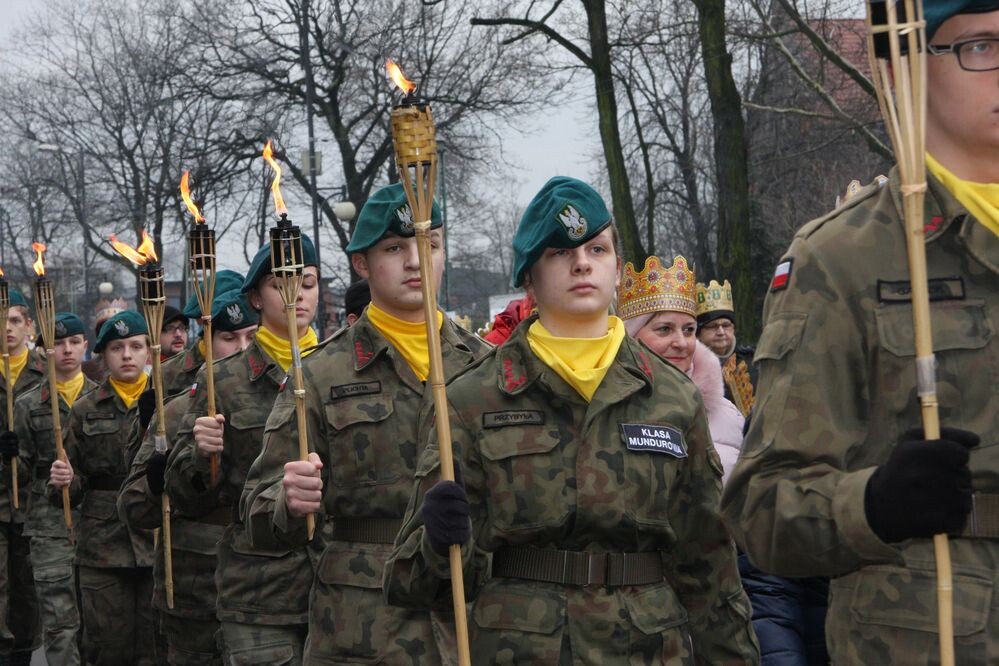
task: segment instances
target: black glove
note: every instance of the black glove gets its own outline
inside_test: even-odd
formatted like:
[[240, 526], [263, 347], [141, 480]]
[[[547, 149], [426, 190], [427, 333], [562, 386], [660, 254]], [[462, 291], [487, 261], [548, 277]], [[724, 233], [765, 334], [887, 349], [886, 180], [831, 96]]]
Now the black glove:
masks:
[[4, 431], [0, 433], [0, 455], [4, 462], [9, 462], [18, 455], [18, 438], [15, 432], [8, 431]]
[[885, 542], [892, 543], [912, 538], [927, 538], [936, 534], [960, 532], [964, 527], [972, 502], [971, 472], [968, 467], [969, 450], [979, 443], [979, 436], [970, 432], [952, 428], [942, 428], [940, 440], [925, 441], [922, 429], [910, 430], [902, 436], [887, 462], [877, 468], [866, 486], [864, 503], [866, 518], [874, 533]]
[[167, 454], [159, 452], [154, 452], [147, 462], [146, 473], [147, 484], [150, 490], [154, 495], [158, 496], [162, 494], [165, 483], [165, 472], [167, 465]]
[[460, 469], [456, 464], [456, 473], [457, 481], [439, 481], [425, 495], [422, 507], [422, 514], [427, 536], [434, 551], [440, 555], [446, 556], [450, 545], [454, 544], [463, 545], [471, 539], [470, 504], [461, 478]]
[[146, 431], [155, 411], [156, 405], [155, 391], [152, 389], [147, 389], [141, 393], [138, 399], [138, 413], [140, 428], [140, 438]]

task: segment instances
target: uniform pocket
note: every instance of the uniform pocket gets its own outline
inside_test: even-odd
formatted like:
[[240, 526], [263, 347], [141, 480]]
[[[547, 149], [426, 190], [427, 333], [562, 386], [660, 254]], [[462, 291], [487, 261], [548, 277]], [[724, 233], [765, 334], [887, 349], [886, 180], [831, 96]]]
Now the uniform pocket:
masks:
[[340, 547], [344, 542], [334, 542], [324, 550], [317, 567], [317, 576], [320, 582], [329, 585], [345, 585], [380, 590], [382, 586], [382, 575], [385, 562], [392, 548], [390, 544], [382, 546], [373, 545], [362, 547]]
[[394, 413], [394, 401], [391, 395], [377, 394], [341, 399], [324, 406], [327, 423], [347, 445], [332, 447], [329, 452], [332, 457], [331, 472], [334, 482], [346, 487], [378, 485], [394, 482], [400, 478], [399, 469], [390, 461], [400, 458], [400, 447], [406, 442], [398, 441], [402, 434], [386, 429], [382, 424]]
[[632, 626], [630, 645], [630, 658], [632, 663], [650, 663], [675, 664], [694, 663], [690, 640], [686, 627], [688, 620], [687, 612], [668, 583], [663, 583], [650, 587], [623, 589], [622, 593]]
[[473, 663], [509, 664], [556, 663], [560, 654], [565, 616], [565, 604], [560, 593], [537, 584], [530, 585], [505, 579], [493, 579], [486, 584], [475, 602], [470, 640]]
[[561, 452], [559, 431], [541, 426], [518, 426], [483, 430], [480, 445], [486, 477], [485, 491], [489, 494], [484, 501], [489, 508], [491, 522], [503, 531], [515, 532], [562, 524], [569, 511], [566, 467]]
[[91, 491], [86, 494], [82, 509], [82, 515], [87, 518], [91, 518], [102, 522], [117, 519], [117, 513], [115, 500], [115, 496], [111, 492], [97, 491]]
[[277, 645], [266, 645], [239, 650], [229, 651], [229, 662], [235, 666], [281, 666], [294, 663], [294, 651], [291, 646], [283, 644]]

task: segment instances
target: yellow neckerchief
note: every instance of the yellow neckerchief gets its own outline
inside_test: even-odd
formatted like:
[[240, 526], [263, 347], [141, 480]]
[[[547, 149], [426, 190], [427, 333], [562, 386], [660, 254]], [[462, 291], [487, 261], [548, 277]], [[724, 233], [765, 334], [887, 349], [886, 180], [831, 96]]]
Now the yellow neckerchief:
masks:
[[[292, 354], [290, 341], [278, 336], [263, 325], [257, 328], [255, 339], [260, 346], [286, 373], [292, 363]], [[300, 351], [318, 344], [318, 337], [316, 333], [311, 327], [307, 327], [306, 331], [298, 340]]]
[[72, 407], [75, 401], [79, 395], [85, 383], [85, 376], [82, 371], [78, 371], [73, 378], [63, 382], [57, 380], [56, 387], [59, 394], [69, 407]]
[[[420, 381], [426, 381], [429, 371], [429, 352], [426, 331], [426, 325], [424, 321], [413, 323], [399, 319], [379, 308], [373, 302], [368, 306], [367, 313], [370, 322], [388, 341], [394, 348], [400, 352]], [[437, 324], [439, 330], [443, 324], [443, 313], [437, 310]]]
[[[6, 378], [8, 388], [15, 386], [20, 374], [27, 364], [29, 351], [26, 347], [22, 353], [16, 356], [11, 353], [10, 360], [10, 378]], [[3, 370], [2, 365], [0, 365], [0, 374]]]
[[534, 322], [528, 329], [527, 338], [532, 351], [589, 402], [602, 381], [618, 352], [626, 332], [623, 321], [615, 316], [608, 316], [609, 331], [603, 336], [598, 338], [572, 338], [556, 337], [546, 330], [539, 320]]
[[201, 339], [199, 339], [197, 344], [197, 348], [202, 357], [205, 358], [206, 345], [205, 341], [202, 337]]
[[979, 183], [961, 179], [954, 174], [927, 153], [926, 158], [927, 168], [962, 205], [980, 222], [999, 237], [999, 183]]
[[143, 372], [138, 379], [133, 382], [118, 381], [113, 377], [108, 376], [110, 383], [115, 392], [125, 404], [127, 408], [131, 408], [141, 394], [147, 387], [148, 379], [148, 375]]

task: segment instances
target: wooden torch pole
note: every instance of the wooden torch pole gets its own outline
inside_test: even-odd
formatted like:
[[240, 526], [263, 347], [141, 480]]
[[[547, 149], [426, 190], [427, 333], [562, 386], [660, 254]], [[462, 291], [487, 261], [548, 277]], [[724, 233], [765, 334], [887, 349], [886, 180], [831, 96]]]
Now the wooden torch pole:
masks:
[[[6, 384], [6, 406], [7, 426], [9, 431], [13, 432], [14, 426], [14, 387], [11, 381], [10, 357], [6, 331], [10, 306], [9, 299], [9, 287], [7, 281], [3, 277], [3, 273], [0, 269], [0, 351], [2, 355], [3, 371]], [[12, 502], [14, 509], [19, 508], [18, 470], [16, 456], [11, 461], [12, 489], [13, 493]]]

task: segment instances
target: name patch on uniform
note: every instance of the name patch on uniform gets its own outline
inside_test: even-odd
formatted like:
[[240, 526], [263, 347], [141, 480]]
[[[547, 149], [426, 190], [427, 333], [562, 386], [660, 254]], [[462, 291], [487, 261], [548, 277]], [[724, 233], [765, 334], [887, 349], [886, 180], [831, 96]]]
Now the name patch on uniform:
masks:
[[682, 433], [678, 429], [668, 426], [661, 425], [627, 424], [619, 424], [629, 450], [668, 454], [676, 458], [687, 458], [687, 453]]
[[482, 428], [487, 429], [500, 428], [509, 426], [530, 425], [543, 425], [545, 422], [545, 417], [543, 412], [538, 410], [513, 410], [511, 411], [489, 412], [482, 414]]
[[[930, 301], [957, 300], [964, 300], [966, 296], [963, 278], [959, 277], [928, 279], [928, 289]], [[894, 303], [911, 302], [912, 298], [911, 281], [890, 281], [878, 280], [878, 298], [881, 303]]]
[[382, 390], [380, 381], [374, 381], [372, 382], [363, 382], [334, 386], [330, 386], [330, 400], [336, 400], [361, 395], [365, 395], [381, 393]]
[[116, 418], [114, 413], [96, 412], [91, 412], [86, 414], [86, 420], [90, 421], [103, 420], [113, 420]]

